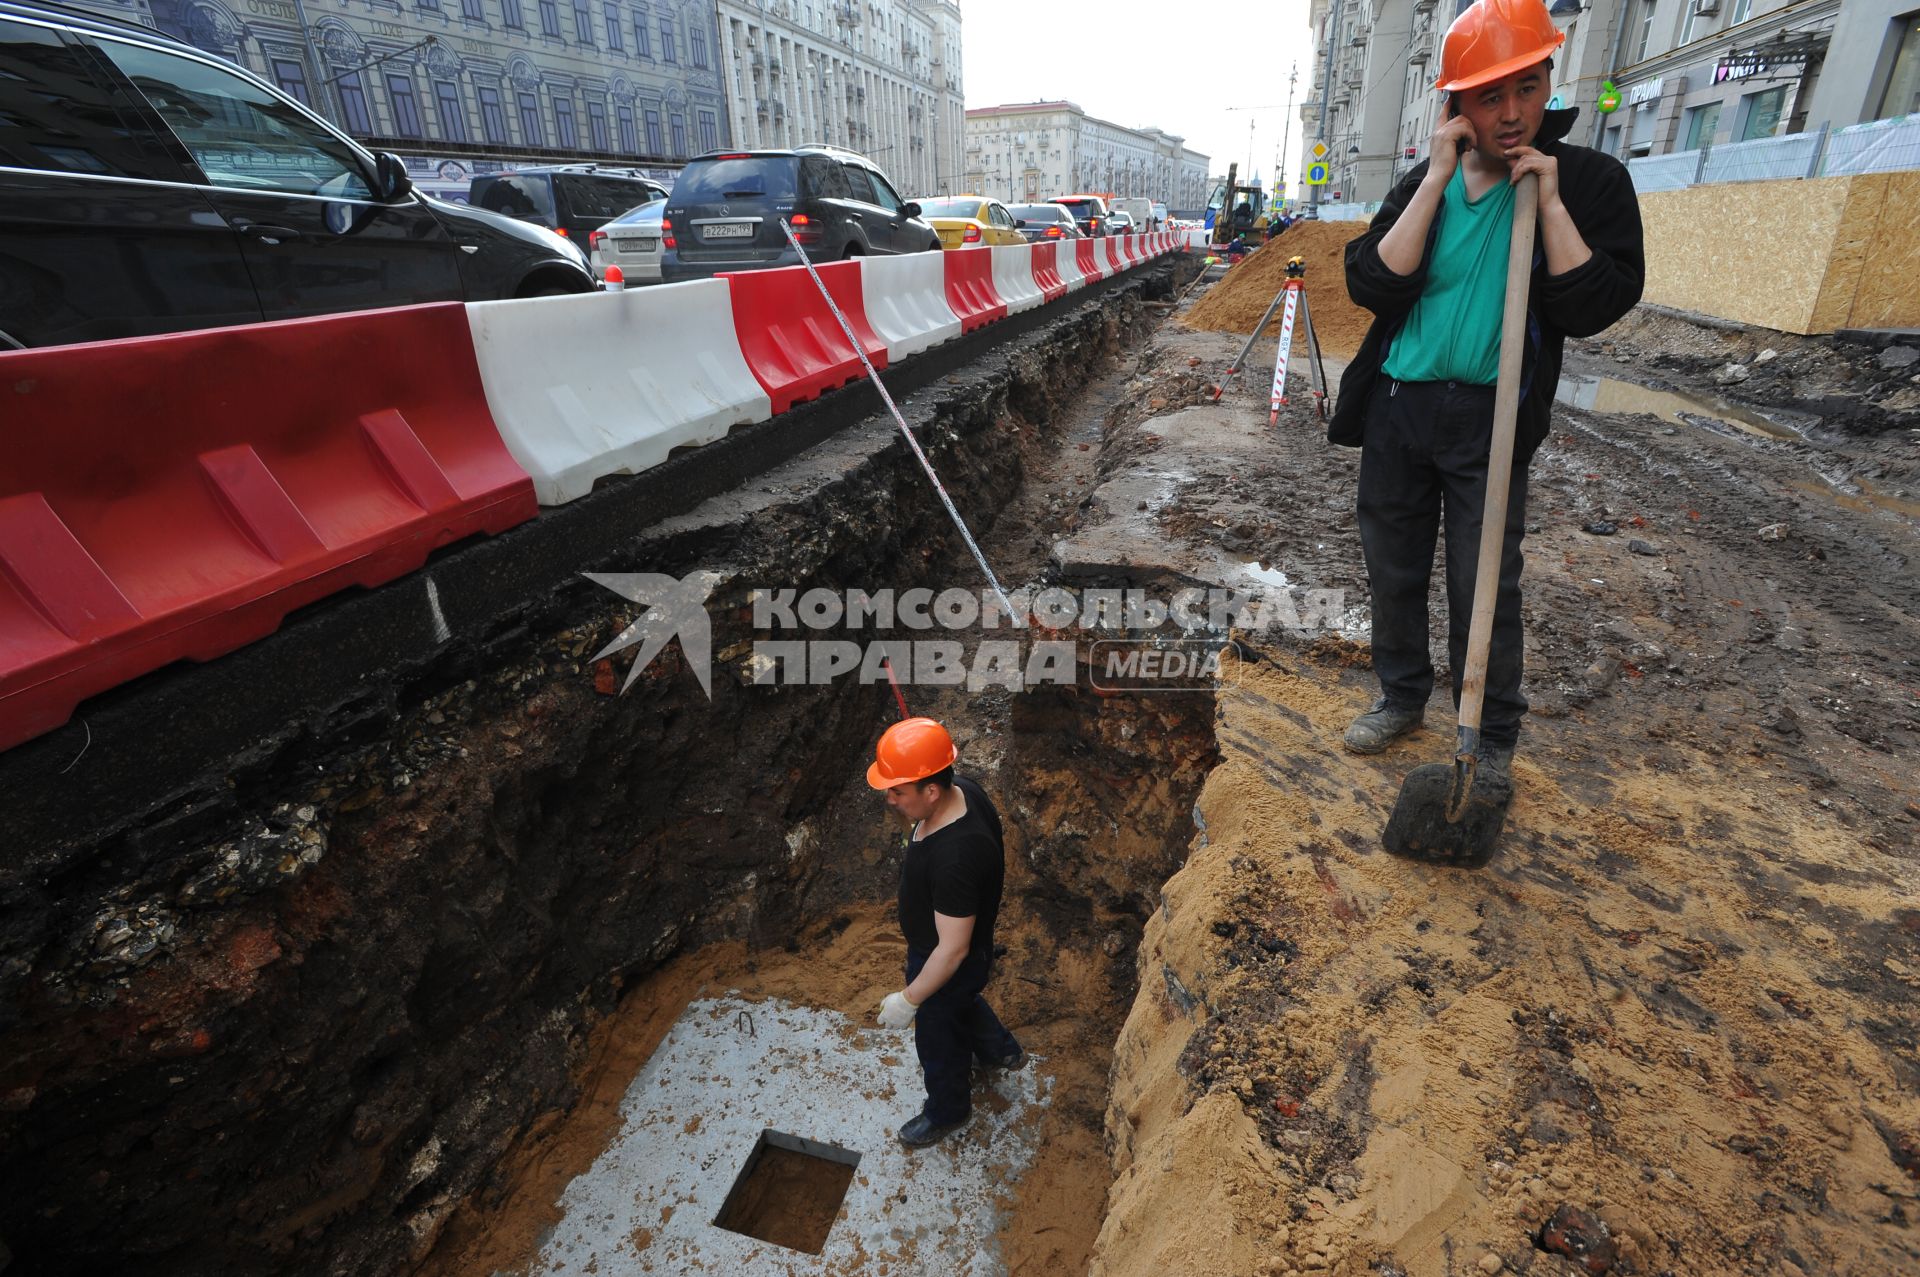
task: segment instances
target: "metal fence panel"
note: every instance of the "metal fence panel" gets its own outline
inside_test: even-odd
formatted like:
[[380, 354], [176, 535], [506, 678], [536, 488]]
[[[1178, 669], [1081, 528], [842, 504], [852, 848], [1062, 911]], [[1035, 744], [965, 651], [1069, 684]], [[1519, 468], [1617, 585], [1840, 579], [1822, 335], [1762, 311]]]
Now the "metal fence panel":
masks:
[[1636, 192], [1641, 193], [1681, 189], [1692, 184], [1698, 170], [1700, 150], [1632, 158], [1627, 165]]
[[1800, 133], [1776, 137], [1762, 138], [1715, 147], [1708, 153], [1703, 180], [1707, 182], [1771, 180], [1806, 177], [1821, 136], [1817, 134]]
[[1906, 169], [1920, 169], [1920, 112], [1906, 116], [1869, 122], [1836, 130], [1829, 136], [1822, 172], [1826, 176], [1841, 176]]

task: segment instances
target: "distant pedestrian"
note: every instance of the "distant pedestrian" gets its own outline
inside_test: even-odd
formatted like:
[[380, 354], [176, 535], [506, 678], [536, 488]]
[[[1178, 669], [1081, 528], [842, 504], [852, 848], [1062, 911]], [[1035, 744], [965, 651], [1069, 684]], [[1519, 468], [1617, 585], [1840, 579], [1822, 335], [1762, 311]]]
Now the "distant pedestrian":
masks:
[[1018, 1069], [1027, 1061], [1025, 1051], [981, 996], [991, 974], [994, 930], [1004, 886], [1003, 834], [999, 815], [978, 783], [954, 773], [957, 751], [946, 729], [930, 718], [908, 718], [893, 725], [882, 735], [866, 777], [871, 787], [885, 792], [888, 806], [912, 821], [899, 888], [899, 921], [908, 945], [905, 988], [884, 998], [878, 1017], [882, 1027], [899, 1030], [912, 1023], [927, 1096], [921, 1111], [898, 1131], [900, 1141], [911, 1148], [933, 1145], [971, 1117], [971, 1068]]

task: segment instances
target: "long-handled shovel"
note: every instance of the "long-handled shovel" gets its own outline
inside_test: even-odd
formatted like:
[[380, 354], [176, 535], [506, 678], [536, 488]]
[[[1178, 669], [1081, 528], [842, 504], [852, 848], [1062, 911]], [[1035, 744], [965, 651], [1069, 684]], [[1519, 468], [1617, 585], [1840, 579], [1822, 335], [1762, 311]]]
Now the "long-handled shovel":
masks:
[[1470, 629], [1460, 703], [1456, 754], [1451, 764], [1431, 764], [1417, 768], [1407, 776], [1384, 832], [1385, 847], [1394, 854], [1447, 864], [1481, 865], [1491, 855], [1514, 795], [1508, 775], [1482, 770], [1480, 728], [1506, 520], [1518, 406], [1527, 298], [1537, 210], [1537, 177], [1527, 173], [1516, 188], [1507, 276], [1493, 425]]

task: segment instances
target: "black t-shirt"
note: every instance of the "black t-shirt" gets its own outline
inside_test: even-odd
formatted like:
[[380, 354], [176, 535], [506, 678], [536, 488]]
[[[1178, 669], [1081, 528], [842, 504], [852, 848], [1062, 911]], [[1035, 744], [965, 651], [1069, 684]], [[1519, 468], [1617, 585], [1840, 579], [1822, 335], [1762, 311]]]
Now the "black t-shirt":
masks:
[[933, 914], [975, 918], [968, 960], [985, 960], [992, 952], [994, 926], [1002, 897], [1004, 878], [1002, 827], [998, 814], [982, 789], [968, 778], [956, 776], [954, 783], [966, 800], [966, 812], [955, 821], [918, 841], [908, 838], [898, 900], [901, 928], [910, 948], [930, 953], [939, 943]]

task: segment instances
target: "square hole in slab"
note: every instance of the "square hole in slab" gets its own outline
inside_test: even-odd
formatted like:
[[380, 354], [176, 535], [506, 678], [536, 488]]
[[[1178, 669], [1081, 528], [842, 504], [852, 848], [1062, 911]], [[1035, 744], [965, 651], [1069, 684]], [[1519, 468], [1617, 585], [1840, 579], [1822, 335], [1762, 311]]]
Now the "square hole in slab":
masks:
[[821, 1253], [859, 1163], [860, 1154], [831, 1145], [767, 1129], [760, 1136], [714, 1221], [714, 1226], [783, 1247], [812, 1254]]

